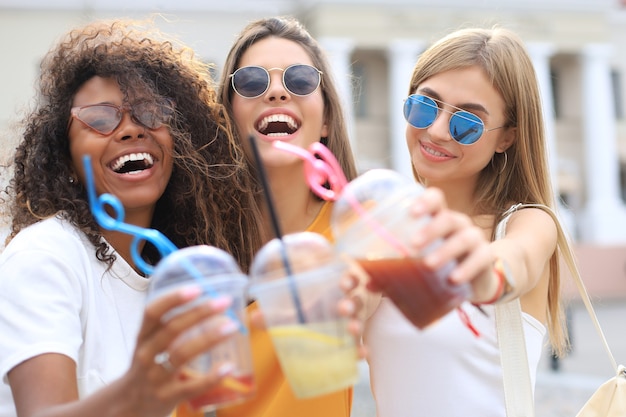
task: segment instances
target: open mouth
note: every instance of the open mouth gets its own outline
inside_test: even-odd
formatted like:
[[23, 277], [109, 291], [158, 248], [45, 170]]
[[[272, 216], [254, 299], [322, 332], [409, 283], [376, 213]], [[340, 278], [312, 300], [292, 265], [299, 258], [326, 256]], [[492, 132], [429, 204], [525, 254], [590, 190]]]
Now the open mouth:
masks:
[[300, 127], [297, 121], [290, 116], [283, 114], [274, 114], [263, 118], [257, 123], [256, 128], [257, 131], [262, 134], [271, 137], [279, 137], [291, 135]]
[[151, 154], [143, 152], [144, 153], [133, 153], [122, 156], [111, 162], [110, 166], [113, 171], [120, 174], [135, 174], [150, 168], [154, 165], [154, 158]]

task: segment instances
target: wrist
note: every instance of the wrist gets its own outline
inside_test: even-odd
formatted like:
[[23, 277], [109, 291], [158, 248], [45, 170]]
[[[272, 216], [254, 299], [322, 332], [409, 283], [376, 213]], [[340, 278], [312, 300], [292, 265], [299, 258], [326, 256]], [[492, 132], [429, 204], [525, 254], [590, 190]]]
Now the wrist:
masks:
[[514, 284], [513, 277], [507, 262], [501, 258], [497, 258], [492, 268], [492, 276], [494, 276], [496, 281], [496, 290], [493, 296], [486, 301], [479, 303], [482, 304], [495, 304], [508, 301], [513, 298], [514, 292]]

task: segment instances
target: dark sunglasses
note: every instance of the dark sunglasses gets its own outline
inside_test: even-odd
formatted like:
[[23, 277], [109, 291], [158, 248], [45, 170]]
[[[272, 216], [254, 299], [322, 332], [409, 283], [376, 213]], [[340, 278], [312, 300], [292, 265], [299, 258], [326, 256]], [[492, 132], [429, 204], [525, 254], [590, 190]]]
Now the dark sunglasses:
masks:
[[451, 114], [449, 122], [449, 131], [452, 138], [459, 143], [465, 145], [469, 145], [478, 141], [484, 132], [499, 129], [506, 126], [505, 125], [489, 129], [485, 129], [483, 120], [475, 114], [457, 108], [459, 111], [452, 112], [440, 108], [439, 104], [447, 104], [424, 95], [413, 94], [406, 99], [404, 105], [404, 116], [407, 122], [412, 126], [416, 128], [422, 129], [430, 127], [436, 119], [440, 110]]
[[295, 64], [284, 69], [278, 68], [265, 69], [259, 66], [248, 66], [239, 68], [230, 75], [232, 87], [235, 92], [242, 97], [247, 98], [255, 98], [261, 96], [269, 89], [270, 83], [270, 76], [269, 71], [278, 70], [283, 71], [282, 79], [283, 85], [288, 92], [297, 96], [307, 96], [316, 91], [320, 84], [322, 72], [316, 68], [312, 66], [304, 64]]
[[71, 117], [67, 127], [69, 128], [73, 119], [76, 118], [88, 127], [103, 135], [107, 135], [113, 132], [120, 124], [123, 118], [124, 112], [129, 112], [133, 121], [149, 129], [156, 129], [169, 122], [174, 112], [172, 100], [166, 100], [162, 103], [154, 102], [147, 102], [137, 103], [131, 106], [126, 104], [122, 106], [107, 103], [87, 105], [78, 107], [71, 108]]

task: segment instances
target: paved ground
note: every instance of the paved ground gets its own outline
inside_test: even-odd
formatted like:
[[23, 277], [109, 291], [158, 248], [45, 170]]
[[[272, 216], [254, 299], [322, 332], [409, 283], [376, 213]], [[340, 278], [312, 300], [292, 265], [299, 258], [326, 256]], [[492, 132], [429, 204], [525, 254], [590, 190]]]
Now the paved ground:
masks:
[[[608, 358], [592, 323], [583, 305], [577, 302], [572, 302], [569, 309], [572, 340], [572, 350], [569, 355], [558, 362], [558, 370], [552, 370], [553, 362], [547, 353], [541, 363], [537, 377], [536, 395], [536, 417], [574, 417], [576, 413], [599, 386], [614, 375]], [[626, 314], [626, 300], [594, 300], [594, 307], [617, 363], [626, 364], [626, 334], [625, 330]], [[366, 363], [361, 363], [361, 381], [355, 388], [355, 394], [352, 417], [375, 417], [375, 410], [368, 384], [368, 372]], [[415, 417], [422, 417], [416, 412]]]

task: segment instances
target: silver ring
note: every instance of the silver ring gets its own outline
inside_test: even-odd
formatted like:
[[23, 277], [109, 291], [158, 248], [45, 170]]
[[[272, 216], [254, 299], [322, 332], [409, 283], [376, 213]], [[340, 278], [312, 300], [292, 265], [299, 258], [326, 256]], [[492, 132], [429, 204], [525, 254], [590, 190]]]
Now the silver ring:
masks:
[[161, 366], [165, 370], [170, 373], [174, 371], [175, 369], [173, 365], [170, 361], [170, 356], [169, 352], [165, 351], [158, 353], [154, 358], [154, 363]]

